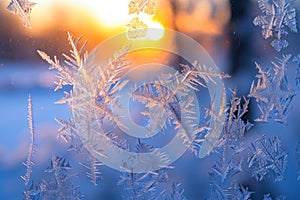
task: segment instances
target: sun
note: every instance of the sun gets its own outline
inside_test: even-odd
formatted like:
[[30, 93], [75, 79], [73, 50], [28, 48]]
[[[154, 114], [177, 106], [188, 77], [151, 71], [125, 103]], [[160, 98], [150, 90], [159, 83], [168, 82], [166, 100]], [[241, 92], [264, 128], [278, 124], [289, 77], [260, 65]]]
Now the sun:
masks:
[[[80, 8], [91, 14], [98, 20], [100, 24], [104, 25], [106, 27], [112, 27], [112, 28], [124, 25], [128, 22], [129, 18], [128, 13], [128, 5], [130, 1], [131, 0], [83, 0], [85, 1], [79, 0], [29, 0], [32, 2], [38, 3], [40, 7], [40, 5], [46, 5], [50, 7], [48, 8], [52, 7], [49, 5], [56, 5], [60, 4], [62, 5]], [[66, 12], [68, 11], [66, 8]]]
[[[80, 17], [84, 13], [88, 13], [89, 19], [93, 30], [100, 30], [104, 35], [108, 32], [120, 30], [125, 31], [127, 28], [127, 24], [131, 21], [133, 17], [138, 17], [147, 25], [148, 29], [145, 38], [138, 38], [141, 40], [160, 40], [164, 35], [164, 26], [152, 16], [142, 13], [138, 15], [129, 15], [129, 10], [128, 5], [131, 0], [83, 0], [31, 0], [29, 1], [38, 3], [33, 12], [32, 19], [36, 26], [35, 27], [43, 28], [52, 24], [55, 24], [54, 20], [57, 20], [56, 13], [57, 15], [56, 9], [58, 9], [58, 6], [64, 7], [68, 7], [70, 9], [65, 9], [64, 12], [65, 19], [68, 19], [67, 24], [74, 24], [74, 21], [79, 20], [83, 21]], [[40, 17], [44, 13], [48, 14], [42, 18]]]
[[130, 18], [129, 19], [128, 12], [128, 6], [129, 0], [113, 0], [101, 1], [89, 0], [85, 0], [84, 3], [88, 5], [95, 15], [99, 21], [101, 23], [107, 27], [116, 27], [121, 26], [127, 23]]
[[154, 21], [151, 21], [148, 25], [148, 30], [146, 34], [146, 38], [150, 40], [160, 40], [164, 35], [164, 28], [162, 24], [158, 22]]
[[[117, 0], [101, 1], [89, 0], [85, 0], [84, 3], [88, 4], [93, 11], [100, 23], [106, 27], [111, 28], [125, 27], [125, 25], [129, 23], [133, 16], [128, 15], [128, 8], [129, 0]], [[150, 40], [158, 40], [162, 38], [164, 34], [164, 29], [163, 25], [159, 22], [153, 20], [153, 16], [149, 16], [142, 14], [138, 16], [143, 22], [147, 24], [148, 30], [145, 37], [139, 39]]]

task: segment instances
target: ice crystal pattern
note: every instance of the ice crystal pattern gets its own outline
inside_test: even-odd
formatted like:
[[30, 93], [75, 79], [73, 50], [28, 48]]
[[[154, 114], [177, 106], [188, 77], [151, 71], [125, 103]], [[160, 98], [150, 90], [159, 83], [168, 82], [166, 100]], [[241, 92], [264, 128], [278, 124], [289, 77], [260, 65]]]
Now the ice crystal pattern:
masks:
[[276, 182], [281, 181], [285, 179], [285, 173], [287, 165], [288, 156], [282, 146], [281, 141], [278, 137], [274, 136], [269, 138], [265, 135], [251, 143], [250, 154], [248, 158], [248, 166], [250, 171], [252, 175], [257, 181], [261, 181], [265, 179], [270, 179]]
[[211, 189], [210, 195], [208, 199], [214, 200], [216, 199], [220, 200], [235, 199], [242, 200], [246, 200], [250, 199], [253, 192], [250, 191], [242, 185], [238, 184], [236, 179], [235, 179], [237, 175], [243, 172], [242, 166], [243, 160], [240, 153], [238, 153], [229, 150], [232, 148], [223, 148], [222, 152], [219, 153], [217, 160], [215, 164], [212, 168], [212, 170], [209, 174], [209, 180]]
[[[121, 187], [125, 189], [123, 197], [125, 199], [132, 199], [130, 200], [139, 199], [155, 199], [162, 192], [160, 186], [159, 188], [159, 183], [162, 182], [167, 182], [168, 180], [168, 176], [166, 170], [159, 170], [158, 172], [144, 173], [122, 173], [118, 185], [123, 186]], [[136, 145], [136, 152], [139, 153], [147, 153], [153, 151], [154, 149], [153, 147], [144, 143], [139, 140], [138, 139], [138, 143]]]
[[289, 83], [285, 73], [288, 63], [292, 55], [287, 55], [280, 59], [276, 62], [272, 62], [273, 66], [264, 71], [262, 67], [257, 63], [256, 64], [259, 74], [255, 76], [258, 78], [257, 82], [253, 81], [250, 91], [249, 97], [255, 98], [258, 103], [258, 105], [261, 115], [256, 121], [263, 122], [267, 122], [269, 118], [273, 118], [273, 120], [282, 123], [287, 123], [287, 119], [291, 104], [295, 94]]
[[233, 90], [230, 105], [227, 109], [227, 119], [223, 132], [222, 137], [218, 141], [213, 151], [219, 153], [216, 161], [212, 168], [212, 170], [209, 174], [211, 189], [211, 191], [209, 199], [216, 199], [221, 200], [232, 199], [245, 200], [250, 199], [253, 192], [250, 191], [242, 185], [238, 184], [236, 177], [239, 174], [243, 172], [242, 165], [243, 161], [244, 161], [243, 157], [245, 150], [244, 137], [245, 133], [253, 126], [249, 122], [245, 122], [242, 118], [248, 111], [249, 100], [245, 98], [241, 99], [236, 96], [236, 90]]
[[36, 3], [31, 2], [27, 0], [11, 0], [9, 6], [8, 4], [7, 10], [15, 14], [15, 15], [19, 14], [21, 19], [23, 20], [23, 23], [25, 27], [31, 28], [31, 26], [30, 15], [33, 7], [34, 5], [35, 7]]
[[35, 148], [36, 148], [35, 139], [35, 131], [33, 119], [33, 108], [31, 96], [29, 94], [28, 101], [28, 118], [30, 134], [30, 143], [28, 155], [26, 162], [22, 162], [24, 163], [22, 164], [26, 166], [26, 174], [23, 176], [20, 177], [24, 180], [26, 186], [29, 183], [31, 174], [32, 172], [32, 168], [34, 165], [35, 164], [33, 160], [34, 155], [36, 151]]
[[232, 93], [232, 97], [230, 102], [230, 106], [227, 110], [227, 119], [226, 123], [224, 127], [223, 133], [221, 137], [218, 141], [216, 146], [215, 149], [217, 152], [220, 148], [221, 150], [225, 147], [228, 147], [232, 149], [235, 153], [240, 153], [245, 150], [243, 142], [244, 136], [247, 131], [254, 125], [247, 121], [246, 122], [242, 119], [248, 111], [249, 99], [243, 98], [238, 98], [236, 95], [237, 91], [233, 89]]
[[130, 2], [128, 6], [129, 10], [129, 14], [140, 14], [138, 13], [143, 12], [150, 15], [153, 15], [155, 11], [156, 1], [154, 0], [135, 0]]
[[129, 28], [127, 32], [129, 38], [132, 39], [138, 38], [142, 38], [146, 36], [146, 33], [148, 29], [148, 26], [142, 21], [137, 17], [136, 17], [132, 19], [129, 24], [126, 25], [129, 27]]
[[[274, 200], [287, 200], [287, 198], [285, 196], [281, 195], [277, 196]], [[269, 195], [271, 194], [265, 194], [263, 198], [263, 200], [273, 200], [271, 196]]]
[[66, 172], [72, 169], [70, 164], [64, 158], [56, 156], [52, 156], [51, 163], [49, 167], [44, 171], [52, 176], [50, 178], [46, 178], [42, 179], [40, 183], [36, 184], [32, 183], [31, 187], [28, 190], [24, 191], [25, 200], [35, 199], [36, 200], [74, 200], [78, 200], [82, 198], [82, 196], [78, 190], [78, 187], [74, 185], [73, 181], [76, 176]]
[[146, 35], [147, 30], [148, 32], [148, 25], [140, 19], [140, 13], [143, 13], [149, 16], [150, 16], [154, 15], [155, 11], [156, 4], [156, 0], [133, 0], [129, 2], [128, 7], [129, 11], [129, 15], [136, 15], [138, 16], [133, 17], [130, 22], [127, 26], [128, 28], [127, 33], [127, 37], [130, 39], [137, 39], [144, 38]]
[[[57, 70], [56, 76], [57, 76], [55, 91], [63, 88], [63, 86], [73, 86], [75, 82], [75, 78], [78, 71], [83, 65], [87, 65], [88, 59], [88, 53], [84, 51], [87, 42], [84, 42], [79, 49], [77, 49], [81, 41], [81, 36], [77, 39], [73, 37], [69, 32], [68, 35], [68, 39], [72, 49], [70, 52], [71, 56], [64, 54], [65, 60], [63, 66], [56, 57], [52, 60], [46, 53], [38, 50], [39, 55], [50, 64], [49, 70], [53, 70], [53, 69]], [[97, 180], [101, 177], [98, 168], [102, 164], [95, 159], [85, 148], [80, 139], [77, 131], [75, 127], [75, 122], [73, 118], [68, 119], [70, 120], [55, 119], [62, 126], [58, 132], [58, 138], [63, 139], [66, 143], [70, 144], [68, 150], [72, 150], [79, 154], [79, 153], [83, 153], [87, 155], [87, 163], [81, 163], [84, 167], [88, 169], [87, 175], [91, 180], [94, 185], [97, 185]], [[72, 90], [68, 91], [70, 92], [64, 91], [65, 97], [57, 101], [57, 103], [68, 103], [71, 108], [72, 106]]]
[[[124, 192], [122, 196], [124, 198], [122, 199], [135, 200], [139, 199], [144, 200], [157, 200], [161, 199], [170, 200], [186, 200], [185, 196], [183, 195], [184, 191], [180, 186], [180, 183], [176, 183], [172, 182], [171, 186], [171, 193], [167, 195], [166, 189], [163, 188], [162, 184], [168, 185], [169, 187], [170, 183], [168, 172], [169, 168], [163, 168], [153, 172], [143, 173], [121, 173], [120, 179], [117, 185], [122, 186]], [[136, 146], [136, 153], [147, 153], [155, 150], [155, 148], [145, 143], [138, 139]]]
[[258, 4], [261, 11], [262, 11], [262, 15], [257, 16], [253, 22], [255, 26], [261, 27], [262, 31], [262, 36], [266, 39], [271, 38], [273, 39], [271, 43], [272, 47], [278, 52], [287, 47], [289, 43], [283, 38], [288, 34], [287, 29], [289, 29], [293, 32], [297, 32], [296, 17], [296, 10], [293, 6], [293, 2], [296, 0], [258, 0]]
[[300, 84], [300, 54], [297, 55], [293, 58], [293, 62], [296, 63], [297, 67], [296, 74], [295, 80], [296, 78], [296, 85], [299, 86]]
[[94, 186], [97, 186], [97, 183], [98, 179], [103, 178], [101, 177], [101, 173], [98, 168], [98, 167], [104, 165], [101, 163], [91, 155], [89, 155], [88, 160], [88, 165], [84, 164], [82, 164], [85, 168], [89, 170], [90, 171], [86, 172], [87, 177], [90, 178], [91, 181]]
[[[49, 69], [52, 70], [54, 69], [58, 71], [56, 75], [58, 80], [59, 81], [55, 82], [56, 86], [55, 91], [60, 89], [64, 86], [69, 85], [69, 86], [73, 86], [75, 82], [76, 74], [81, 66], [86, 64], [87, 62], [87, 52], [85, 53], [84, 58], [82, 60], [81, 56], [84, 52], [85, 47], [87, 43], [86, 41], [78, 51], [77, 47], [81, 40], [81, 36], [77, 39], [73, 38], [73, 37], [69, 32], [68, 34], [68, 39], [72, 49], [70, 52], [71, 56], [64, 54], [62, 55], [65, 57], [65, 61], [64, 65], [61, 65], [59, 61], [55, 55], [53, 61], [45, 52], [38, 50], [37, 51], [41, 57], [43, 59], [49, 63], [50, 65]], [[68, 102], [71, 98], [72, 93], [65, 93], [67, 97], [63, 100], [59, 101], [59, 103], [61, 103]]]
[[[189, 90], [195, 91], [199, 91], [201, 87], [206, 88], [208, 83], [215, 83], [214, 78], [226, 78], [230, 77], [226, 74], [214, 72], [212, 68], [204, 65], [201, 65], [196, 61], [190, 65], [181, 65], [182, 69], [181, 72], [177, 72], [173, 74], [162, 74], [158, 80], [154, 81], [153, 85], [150, 84], [146, 84], [138, 90], [132, 96], [134, 99], [144, 104], [149, 111], [152, 107], [152, 112], [142, 112], [143, 115], [149, 116], [149, 128], [154, 128], [159, 127], [163, 113], [160, 111], [164, 110], [167, 117], [167, 123], [174, 127], [174, 132], [178, 131], [178, 134], [185, 144], [189, 144], [190, 149], [196, 156], [200, 156], [201, 145], [206, 138], [204, 138], [203, 133], [210, 128], [205, 124], [200, 124], [195, 123], [195, 117], [193, 116], [195, 107], [193, 103], [193, 97], [189, 95]], [[178, 103], [176, 97], [181, 96], [181, 107], [179, 110], [176, 106]], [[210, 112], [208, 116], [217, 116], [218, 114]], [[189, 131], [193, 131], [195, 133], [191, 139]], [[184, 120], [182, 113], [186, 113]], [[168, 85], [168, 89], [163, 86]]]

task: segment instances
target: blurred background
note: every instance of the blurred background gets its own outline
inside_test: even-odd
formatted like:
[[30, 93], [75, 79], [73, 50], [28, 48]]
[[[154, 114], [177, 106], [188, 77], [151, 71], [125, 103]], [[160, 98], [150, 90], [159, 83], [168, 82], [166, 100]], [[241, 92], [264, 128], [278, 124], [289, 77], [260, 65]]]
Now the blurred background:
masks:
[[[34, 0], [38, 4], [33, 7], [31, 17], [32, 29], [25, 28], [20, 17], [6, 10], [10, 0], [1, 0], [0, 5], [0, 151], [0, 199], [22, 199], [22, 193], [25, 188], [24, 183], [20, 176], [25, 174], [25, 168], [21, 163], [26, 160], [29, 142], [27, 115], [27, 100], [29, 92], [33, 100], [37, 147], [36, 164], [32, 178], [36, 180], [40, 180], [53, 154], [66, 157], [75, 168], [75, 172], [82, 175], [76, 180], [80, 186], [80, 191], [85, 195], [85, 199], [120, 199], [121, 193], [117, 186], [119, 173], [106, 167], [101, 167], [103, 180], [99, 182], [97, 187], [93, 186], [84, 175], [85, 171], [78, 164], [80, 157], [66, 151], [67, 145], [56, 139], [59, 126], [53, 118], [67, 119], [72, 115], [66, 105], [58, 105], [53, 103], [64, 95], [61, 91], [54, 92], [55, 73], [48, 70], [48, 66], [38, 55], [36, 50], [46, 51], [51, 57], [56, 56], [62, 60], [62, 53], [68, 53], [70, 49], [67, 38], [67, 31], [76, 36], [82, 35], [84, 40], [88, 40], [87, 50], [90, 51], [107, 38], [124, 31], [131, 18], [128, 14], [128, 0]], [[232, 78], [225, 80], [228, 100], [230, 96], [229, 89], [237, 89], [239, 96], [247, 96], [257, 71], [254, 64], [255, 61], [267, 67], [273, 59], [287, 53], [298, 54], [300, 47], [300, 41], [299, 34], [289, 33], [288, 38], [291, 45], [280, 53], [276, 53], [270, 46], [269, 42], [262, 38], [260, 28], [254, 26], [252, 21], [260, 12], [256, 0], [158, 0], [155, 14], [153, 21], [160, 23], [163, 27], [176, 30], [188, 35], [200, 43], [212, 57], [221, 71], [230, 74]], [[187, 199], [205, 199], [209, 193], [208, 176], [207, 166], [212, 166], [212, 161], [209, 157], [200, 160], [187, 153], [173, 165], [177, 168], [171, 171], [174, 180], [182, 183]], [[262, 194], [269, 193], [276, 195], [284, 194], [290, 199], [299, 199], [300, 193], [299, 189], [300, 183], [295, 181], [296, 157], [291, 156], [287, 173], [287, 182], [276, 184], [265, 182], [258, 184], [249, 175], [241, 178], [243, 184], [255, 193], [252, 199], [262, 199]], [[273, 122], [263, 126], [259, 124], [248, 133], [251, 138], [266, 132], [284, 137], [285, 147], [295, 147], [296, 141], [300, 138], [297, 125], [300, 111], [299, 97], [296, 97], [295, 104], [289, 118], [289, 125], [279, 125]], [[253, 100], [251, 102], [247, 119], [251, 121], [258, 116], [257, 106]], [[300, 2], [296, 0], [298, 23]], [[296, 70], [295, 67], [288, 70]]]

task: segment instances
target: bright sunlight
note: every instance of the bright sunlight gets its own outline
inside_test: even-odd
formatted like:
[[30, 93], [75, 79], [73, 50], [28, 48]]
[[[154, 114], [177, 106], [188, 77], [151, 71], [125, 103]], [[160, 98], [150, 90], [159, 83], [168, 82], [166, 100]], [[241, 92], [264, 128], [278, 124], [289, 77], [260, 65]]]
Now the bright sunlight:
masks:
[[[56, 13], [55, 9], [59, 9], [58, 5], [62, 5], [68, 6], [74, 9], [70, 9], [64, 10], [64, 16], [66, 20], [69, 12], [72, 16], [72, 19], [77, 19], [73, 12], [79, 11], [77, 12], [79, 19], [82, 11], [90, 14], [94, 19], [94, 23], [99, 23], [94, 25], [94, 29], [99, 29], [99, 27], [104, 27], [107, 29], [126, 29], [126, 25], [130, 22], [133, 17], [138, 15], [128, 15], [129, 11], [128, 6], [130, 0], [112, 0], [106, 1], [84, 0], [86, 1], [78, 0], [32, 0], [30, 1], [38, 3], [37, 7], [33, 11], [33, 21], [37, 26], [34, 28], [43, 27], [47, 24], [51, 23], [51, 18], [56, 19], [51, 15]], [[153, 19], [153, 16], [145, 15], [139, 15], [138, 17], [148, 26], [148, 30], [145, 37], [138, 39], [143, 40], [159, 40], [163, 37], [164, 33], [164, 29], [163, 25], [159, 22]], [[48, 12], [47, 19], [46, 17], [42, 19], [38, 17], [41, 12]], [[49, 21], [46, 24], [45, 21]], [[71, 20], [69, 23], [73, 23]]]

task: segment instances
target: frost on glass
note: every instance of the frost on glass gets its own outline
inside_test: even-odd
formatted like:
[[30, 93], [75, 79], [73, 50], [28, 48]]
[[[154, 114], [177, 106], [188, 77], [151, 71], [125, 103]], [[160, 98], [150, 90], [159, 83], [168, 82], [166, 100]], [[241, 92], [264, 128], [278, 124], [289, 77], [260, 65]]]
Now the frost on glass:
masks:
[[[123, 199], [148, 199], [152, 200], [157, 199], [160, 195], [164, 194], [164, 191], [160, 184], [169, 182], [168, 172], [166, 168], [153, 172], [143, 173], [132, 173], [134, 172], [126, 173], [127, 172], [121, 173], [119, 183], [117, 184], [123, 188], [123, 196], [122, 194]], [[135, 149], [136, 153], [148, 153], [153, 151], [154, 147], [151, 146], [138, 140]]]
[[277, 196], [275, 199], [270, 196], [270, 194], [266, 194], [263, 196], [263, 200], [274, 200], [272, 199], [277, 200], [287, 200], [287, 198], [285, 196], [281, 195]]
[[[127, 37], [130, 39], [138, 39], [143, 38], [145, 37], [148, 30], [148, 26], [145, 22], [145, 15], [149, 15], [149, 19], [154, 15], [155, 11], [156, 4], [156, 0], [133, 0], [129, 2], [128, 6], [129, 10], [128, 14], [134, 16], [131, 20], [129, 24], [127, 24], [128, 29], [127, 32]], [[145, 14], [142, 21], [142, 19], [141, 14]]]
[[295, 79], [296, 81], [296, 85], [299, 86], [300, 84], [300, 54], [296, 55], [293, 59], [293, 62], [296, 63], [297, 67], [296, 71], [296, 75]]
[[217, 154], [217, 159], [211, 170], [209, 174], [211, 189], [211, 191], [209, 199], [218, 199], [222, 200], [229, 199], [236, 199], [243, 200], [250, 199], [252, 192], [237, 182], [236, 177], [240, 174], [244, 172], [242, 167], [244, 159], [244, 153], [246, 149], [246, 145], [244, 142], [244, 136], [247, 131], [252, 127], [252, 124], [242, 119], [248, 111], [249, 100], [245, 98], [238, 98], [236, 94], [236, 90], [232, 90], [232, 96], [229, 107], [227, 109], [227, 119], [224, 125], [223, 133], [216, 144], [214, 150]]
[[228, 149], [224, 148], [222, 152], [219, 152], [218, 157], [215, 164], [212, 169], [209, 173], [209, 177], [210, 189], [211, 189], [209, 199], [214, 200], [216, 199], [221, 200], [232, 199], [245, 200], [250, 199], [252, 192], [250, 191], [242, 185], [237, 183], [236, 177], [243, 172], [242, 164], [243, 162], [243, 156], [240, 155], [233, 152]]
[[33, 162], [34, 155], [36, 152], [35, 135], [35, 131], [33, 117], [33, 108], [31, 96], [29, 94], [28, 101], [28, 118], [30, 134], [30, 142], [27, 159], [24, 163], [22, 164], [26, 166], [26, 174], [23, 176], [20, 177], [24, 180], [26, 186], [29, 183], [32, 171], [32, 168], [35, 164], [34, 160]]
[[[168, 125], [174, 126], [174, 132], [176, 132], [186, 145], [188, 144], [190, 150], [197, 156], [199, 156], [200, 147], [205, 139], [204, 136], [204, 132], [210, 129], [207, 124], [199, 125], [195, 117], [195, 113], [194, 97], [190, 95], [190, 91], [197, 91], [207, 88], [207, 83], [216, 84], [213, 78], [225, 78], [229, 77], [227, 74], [217, 73], [211, 68], [204, 65], [203, 66], [195, 62], [190, 65], [181, 65], [182, 69], [181, 72], [177, 72], [174, 74], [163, 74], [159, 76], [159, 80], [154, 82], [153, 84], [147, 84], [137, 90], [132, 96], [132, 98], [144, 104], [149, 111], [141, 113], [144, 115], [149, 117], [149, 124], [146, 126], [152, 129], [158, 129], [162, 121], [161, 117], [166, 116]], [[189, 133], [191, 130], [195, 133], [192, 138]], [[214, 114], [211, 111], [208, 115]], [[168, 84], [168, 88], [164, 87]], [[179, 105], [178, 101], [180, 101], [180, 109]], [[176, 98], [180, 97], [180, 99]]]
[[280, 139], [276, 136], [268, 138], [266, 135], [264, 135], [251, 143], [250, 153], [248, 159], [248, 166], [250, 171], [252, 175], [257, 181], [261, 181], [265, 179], [269, 179], [275, 182], [281, 181], [285, 179], [285, 173], [287, 165], [288, 158], [288, 154], [283, 148]]
[[[179, 183], [173, 183], [172, 186], [172, 192], [170, 196], [171, 197], [166, 199], [171, 200], [187, 200], [183, 194], [184, 193], [184, 189], [181, 188], [181, 184]], [[165, 199], [164, 197], [163, 199]]]
[[276, 62], [272, 62], [272, 66], [264, 70], [257, 62], [256, 65], [259, 73], [260, 74], [256, 75], [257, 81], [253, 81], [250, 91], [249, 97], [255, 98], [258, 103], [258, 107], [260, 111], [261, 115], [256, 121], [261, 122], [267, 122], [271, 118], [275, 121], [282, 123], [287, 123], [287, 119], [289, 111], [290, 111], [291, 103], [295, 95], [295, 93], [290, 85], [286, 76], [286, 72], [288, 63], [292, 55], [286, 55], [281, 59]]
[[133, 0], [132, 2], [131, 0], [128, 6], [129, 10], [129, 14], [140, 14], [138, 13], [143, 12], [150, 15], [153, 15], [155, 11], [156, 1], [157, 0]]
[[64, 140], [69, 146], [67, 150], [69, 151], [73, 151], [78, 155], [84, 155], [85, 158], [86, 156], [86, 162], [81, 162], [80, 164], [87, 170], [86, 175], [94, 186], [97, 186], [100, 179], [101, 180], [102, 179], [101, 174], [99, 167], [103, 165], [103, 164], [93, 157], [84, 147], [75, 129], [75, 126], [73, 118], [71, 118], [68, 120], [63, 120], [56, 118], [56, 120], [61, 126], [61, 127], [58, 131], [58, 138], [60, 138]]
[[87, 164], [81, 163], [88, 171], [87, 173], [86, 171], [86, 175], [89, 179], [90, 177], [91, 183], [95, 186], [99, 185], [98, 184], [98, 180], [101, 179], [102, 179], [100, 169], [99, 171], [99, 166], [100, 166], [104, 165], [96, 159], [91, 155], [89, 155], [87, 159]]
[[56, 156], [52, 156], [51, 163], [45, 171], [45, 172], [50, 174], [50, 177], [46, 176], [37, 184], [33, 183], [29, 189], [24, 191], [25, 200], [29, 200], [33, 199], [38, 200], [61, 200], [72, 199], [77, 200], [82, 199], [82, 196], [78, 190], [78, 186], [74, 185], [74, 180], [76, 176], [67, 172], [72, 169], [72, 168], [68, 161], [61, 157]]
[[[157, 200], [161, 199], [170, 200], [186, 200], [183, 194], [184, 190], [180, 188], [180, 183], [174, 183], [169, 179], [168, 170], [173, 167], [163, 168], [156, 171], [145, 173], [131, 173], [133, 172], [125, 173], [121, 173], [120, 179], [118, 185], [122, 187], [123, 191], [122, 195], [123, 199], [134, 200], [132, 199], [151, 200]], [[155, 148], [145, 143], [138, 140], [135, 151], [138, 153], [147, 153], [153, 151]], [[171, 191], [170, 193], [166, 190]], [[164, 187], [167, 186], [167, 188]]]
[[15, 14], [15, 15], [19, 14], [20, 17], [23, 21], [24, 26], [31, 28], [30, 14], [31, 14], [32, 9], [36, 4], [36, 3], [28, 1], [29, 0], [11, 0], [7, 8], [7, 10], [8, 10]]
[[293, 32], [297, 32], [296, 17], [296, 10], [293, 6], [293, 2], [296, 0], [258, 0], [258, 4], [261, 11], [262, 11], [262, 15], [256, 17], [253, 22], [255, 26], [261, 27], [262, 31], [262, 35], [265, 39], [272, 38], [271, 46], [278, 52], [287, 47], [289, 44], [285, 38], [288, 33], [288, 29]]
[[[61, 65], [59, 61], [55, 55], [53, 61], [45, 52], [38, 50], [37, 51], [41, 57], [43, 59], [49, 63], [50, 65], [49, 69], [52, 70], [54, 69], [58, 71], [56, 75], [58, 80], [55, 82], [56, 86], [55, 91], [60, 89], [64, 86], [68, 85], [70, 86], [74, 85], [75, 79], [76, 74], [81, 66], [86, 64], [88, 62], [87, 57], [87, 52], [83, 55], [87, 42], [84, 43], [80, 48], [81, 49], [77, 49], [79, 44], [81, 40], [81, 36], [77, 39], [73, 37], [69, 32], [68, 34], [68, 38], [70, 46], [71, 44], [72, 50], [70, 50], [70, 56], [65, 54], [62, 55], [66, 58], [63, 64]], [[66, 101], [67, 103], [70, 99], [72, 94], [70, 93], [66, 93], [65, 103]]]
[[237, 91], [233, 89], [232, 93], [232, 97], [230, 102], [230, 106], [227, 109], [227, 118], [226, 123], [224, 127], [222, 136], [221, 136], [216, 145], [215, 150], [216, 151], [225, 147], [231, 148], [234, 152], [238, 154], [245, 150], [244, 137], [245, 133], [250, 130], [250, 129], [253, 125], [248, 121], [244, 121], [242, 118], [246, 115], [248, 111], [249, 99], [244, 98], [240, 98], [236, 96]]
[[146, 25], [143, 21], [141, 21], [139, 17], [134, 17], [130, 22], [127, 26], [129, 28], [128, 31], [128, 37], [131, 39], [142, 38], [146, 36], [146, 33], [148, 29], [147, 23]]
[[[79, 69], [88, 62], [87, 58], [88, 53], [84, 52], [87, 42], [84, 42], [81, 44], [81, 36], [77, 39], [73, 37], [69, 32], [68, 37], [69, 43], [71, 47], [70, 55], [64, 54], [65, 60], [62, 65], [56, 57], [52, 60], [46, 53], [38, 50], [39, 55], [50, 64], [49, 70], [57, 70], [56, 76], [57, 78], [56, 84], [55, 91], [61, 89], [65, 86], [73, 86]], [[56, 118], [56, 121], [62, 126], [58, 132], [58, 138], [62, 139], [69, 144], [68, 150], [74, 151], [78, 154], [82, 154], [86, 155], [87, 159], [87, 163], [80, 163], [89, 171], [85, 174], [92, 180], [90, 181], [95, 185], [97, 185], [97, 181], [101, 178], [101, 174], [98, 167], [103, 164], [98, 161], [86, 150], [79, 137], [77, 131], [75, 127], [75, 123], [74, 118], [71, 117], [69, 120], [64, 120]], [[64, 91], [65, 97], [55, 102], [61, 104], [64, 103], [68, 103], [72, 107], [71, 100], [72, 102], [72, 90], [68, 91]], [[82, 45], [79, 47], [80, 44]]]

